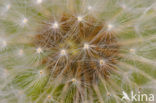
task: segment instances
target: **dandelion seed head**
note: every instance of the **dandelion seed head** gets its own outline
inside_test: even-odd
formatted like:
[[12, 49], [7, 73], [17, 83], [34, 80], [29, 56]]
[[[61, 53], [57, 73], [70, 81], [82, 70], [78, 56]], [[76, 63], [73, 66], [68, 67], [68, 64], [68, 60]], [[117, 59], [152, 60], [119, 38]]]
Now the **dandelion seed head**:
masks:
[[[77, 0], [45, 0], [33, 0], [33, 5], [31, 4], [31, 0], [19, 0], [11, 1], [10, 4], [3, 5], [6, 1], [2, 0], [0, 11], [3, 16], [0, 20], [3, 23], [0, 23], [1, 28], [0, 36], [4, 32], [4, 37], [9, 37], [7, 38], [0, 39], [0, 66], [7, 68], [5, 72], [2, 67], [0, 79], [1, 87], [0, 94], [12, 94], [8, 96], [3, 96], [0, 102], [4, 103], [25, 102], [33, 103], [42, 102], [70, 102], [74, 103], [76, 102], [83, 103], [98, 102], [103, 103], [108, 102], [112, 102], [111, 96], [118, 97], [112, 100], [120, 103], [119, 90], [122, 93], [123, 86], [134, 89], [138, 85], [142, 87], [142, 76], [148, 80], [154, 81], [155, 79], [152, 73], [145, 72], [144, 67], [139, 68], [139, 66], [146, 63], [151, 65], [155, 65], [154, 60], [153, 51], [155, 44], [155, 40], [154, 31], [155, 27], [154, 18], [155, 17], [153, 8], [155, 5], [154, 0], [146, 1], [148, 0], [138, 1], [132, 0], [125, 2], [127, 4], [122, 3], [122, 1], [114, 0], [81, 0], [77, 2]], [[24, 90], [23, 93], [18, 92], [19, 89]], [[136, 62], [139, 62], [139, 65], [132, 65]], [[128, 78], [132, 76], [132, 79], [137, 79], [136, 81]], [[23, 35], [25, 34], [34, 34], [32, 35]], [[25, 66], [28, 62], [30, 65]], [[6, 10], [10, 10], [8, 14]], [[8, 76], [4, 77], [6, 73]], [[138, 47], [142, 50], [136, 48]], [[138, 76], [136, 77], [136, 72]], [[20, 26], [25, 28], [18, 27]]]
[[[49, 70], [54, 70], [54, 74], [57, 74], [52, 76], [55, 78], [60, 75], [63, 75], [67, 73], [69, 69], [65, 70], [65, 71], [63, 70], [67, 67], [64, 65], [75, 65], [75, 67], [74, 67], [76, 71], [81, 73], [85, 72], [84, 75], [86, 74], [86, 69], [90, 69], [89, 66], [93, 66], [89, 63], [93, 60], [90, 59], [95, 56], [96, 57], [100, 57], [100, 54], [102, 54], [104, 50], [104, 52], [105, 52], [104, 48], [102, 48], [98, 47], [99, 43], [102, 42], [109, 42], [110, 44], [115, 43], [117, 42], [113, 40], [114, 38], [116, 38], [112, 36], [111, 35], [109, 39], [113, 39], [112, 40], [111, 42], [109, 41], [107, 36], [103, 37], [100, 37], [103, 35], [98, 35], [98, 31], [99, 33], [104, 26], [103, 24], [104, 23], [97, 20], [92, 16], [88, 16], [88, 18], [92, 18], [92, 19], [94, 23], [98, 23], [100, 25], [91, 25], [90, 24], [90, 21], [92, 23], [92, 21], [91, 21], [86, 18], [86, 22], [88, 22], [89, 24], [84, 24], [83, 22], [80, 26], [80, 28], [76, 28], [76, 32], [75, 29], [73, 27], [79, 18], [80, 22], [82, 20], [82, 16], [78, 17], [78, 19], [75, 19], [75, 17], [70, 15], [74, 15], [72, 14], [68, 14], [64, 13], [66, 14], [60, 14], [62, 15], [60, 19], [57, 20], [62, 23], [61, 27], [61, 31], [59, 31], [63, 34], [67, 34], [69, 36], [59, 36], [60, 33], [49, 33], [49, 31], [38, 36], [42, 38], [41, 39], [36, 41], [40, 42], [41, 41], [45, 43], [45, 42], [49, 42], [47, 44], [49, 45], [46, 47], [53, 51], [55, 55], [53, 55], [53, 53], [48, 54], [50, 55], [49, 57], [45, 57], [44, 64], [46, 65], [47, 62], [51, 62], [53, 64], [47, 68], [49, 68]], [[85, 77], [81, 75], [78, 79], [81, 82], [82, 79], [87, 82], [97, 82], [93, 79], [87, 80], [89, 78], [93, 78], [93, 75], [95, 74], [87, 74], [87, 76]], [[54, 58], [61, 58], [59, 57], [64, 57], [66, 58], [57, 59], [56, 63], [53, 62], [55, 61], [50, 61]], [[97, 61], [99, 64], [100, 65], [101, 63], [101, 66], [105, 64], [105, 61], [103, 60], [99, 61], [101, 62]], [[109, 75], [105, 69], [104, 71], [106, 72], [101, 72], [101, 75], [105, 75], [109, 76]], [[88, 64], [85, 63], [85, 59], [83, 62], [82, 60], [85, 58], [86, 59], [88, 55], [88, 62], [89, 60]], [[51, 45], [51, 41], [53, 41], [55, 46], [48, 46]], [[65, 47], [65, 48], [63, 48], [58, 51], [58, 47]], [[81, 56], [81, 49], [84, 53], [85, 51], [85, 55], [82, 53], [83, 56]], [[110, 55], [113, 55], [112, 49], [109, 51], [111, 52]], [[84, 37], [89, 38], [92, 40], [84, 39]], [[80, 65], [82, 65], [82, 67], [78, 68], [76, 67]], [[115, 49], [116, 49], [117, 45], [116, 45], [112, 48]], [[75, 79], [71, 80], [70, 78], [70, 82], [73, 81], [75, 81]], [[68, 53], [70, 57], [70, 59], [68, 59], [68, 58]], [[69, 73], [73, 74], [73, 70], [71, 73], [69, 70]], [[93, 35], [90, 38], [89, 36], [91, 36], [89, 34]], [[80, 62], [82, 61], [80, 64], [77, 62], [81, 61]], [[50, 26], [46, 24], [45, 24], [45, 26]], [[110, 34], [113, 35], [113, 34], [114, 33]], [[79, 37], [79, 39], [76, 38]], [[72, 34], [75, 33], [74, 35]], [[67, 48], [67, 50], [65, 49], [66, 48]], [[107, 51], [106, 54], [108, 53]], [[115, 64], [117, 63], [112, 63]], [[81, 32], [82, 30], [82, 34]], [[95, 40], [94, 38], [95, 36]], [[47, 39], [48, 37], [48, 41]], [[60, 42], [61, 40], [61, 44]]]

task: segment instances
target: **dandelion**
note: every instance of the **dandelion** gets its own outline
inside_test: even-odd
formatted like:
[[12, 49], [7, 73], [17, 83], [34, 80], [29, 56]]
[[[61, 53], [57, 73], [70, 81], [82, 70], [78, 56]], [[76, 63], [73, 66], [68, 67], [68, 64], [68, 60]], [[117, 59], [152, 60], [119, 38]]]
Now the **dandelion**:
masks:
[[[156, 25], [155, 4], [156, 4], [155, 0], [133, 0], [125, 2], [121, 0], [60, 0], [17, 0], [8, 2], [7, 0], [1, 0], [0, 14], [4, 14], [0, 20], [0, 90], [0, 103], [79, 103], [118, 103], [127, 102], [122, 96], [128, 97], [130, 93], [139, 93], [138, 97], [144, 94], [155, 94], [156, 89], [154, 86], [156, 83], [155, 55], [156, 45]], [[129, 99], [129, 102], [137, 102], [136, 99]], [[152, 102], [146, 99], [142, 102]]]

